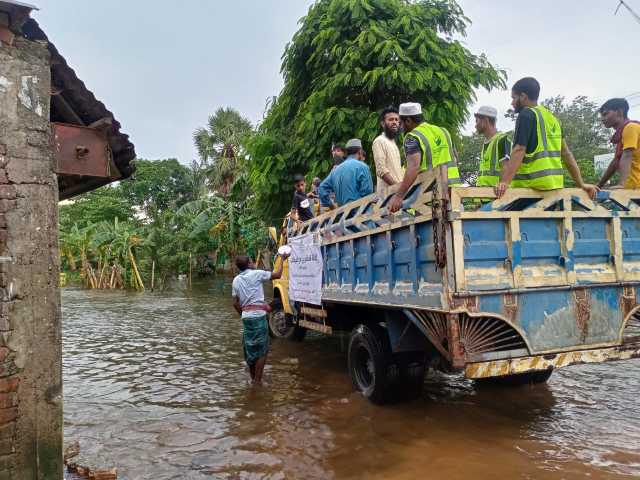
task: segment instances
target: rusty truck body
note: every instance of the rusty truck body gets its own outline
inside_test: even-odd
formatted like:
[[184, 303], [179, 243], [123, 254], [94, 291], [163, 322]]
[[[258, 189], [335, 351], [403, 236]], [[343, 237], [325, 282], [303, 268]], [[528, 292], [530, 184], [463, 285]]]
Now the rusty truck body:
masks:
[[421, 173], [398, 213], [389, 214], [387, 207], [395, 188], [383, 196], [371, 195], [303, 223], [288, 222], [280, 239], [281, 244], [303, 235], [312, 235], [320, 245], [324, 264], [321, 306], [293, 302], [288, 299], [287, 272], [274, 286], [275, 307], [269, 323], [274, 336], [301, 339], [307, 328], [328, 334], [338, 331], [350, 331], [348, 361], [354, 387], [375, 402], [384, 402], [400, 386], [420, 389], [426, 367], [460, 372], [474, 380], [493, 379], [535, 383], [546, 381], [554, 369], [575, 364], [629, 359], [640, 356], [640, 191], [620, 190], [602, 193], [593, 201], [582, 190], [569, 188], [547, 192], [512, 188], [499, 200], [490, 188], [448, 188], [445, 169]]

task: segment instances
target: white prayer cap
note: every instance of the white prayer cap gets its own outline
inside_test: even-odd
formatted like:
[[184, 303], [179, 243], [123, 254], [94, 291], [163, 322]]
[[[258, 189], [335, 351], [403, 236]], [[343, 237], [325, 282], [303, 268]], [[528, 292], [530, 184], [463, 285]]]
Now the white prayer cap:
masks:
[[363, 148], [362, 145], [362, 143], [360, 139], [354, 138], [355, 139], [350, 139], [346, 144], [346, 149], [358, 147], [356, 148]]
[[498, 113], [496, 108], [489, 106], [481, 106], [478, 110], [474, 115], [479, 116], [489, 117], [494, 119], [497, 118]]
[[404, 103], [400, 104], [399, 109], [399, 116], [413, 116], [422, 114], [422, 108], [420, 104], [415, 102]]

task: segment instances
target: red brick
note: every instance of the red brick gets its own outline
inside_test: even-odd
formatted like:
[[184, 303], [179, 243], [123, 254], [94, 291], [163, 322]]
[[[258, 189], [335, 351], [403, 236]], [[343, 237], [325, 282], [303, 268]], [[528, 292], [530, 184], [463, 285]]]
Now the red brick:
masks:
[[5, 213], [11, 211], [15, 209], [17, 204], [16, 200], [0, 199], [0, 213]]
[[17, 390], [20, 378], [17, 376], [12, 377], [4, 378], [0, 379], [0, 393], [13, 392]]
[[4, 362], [9, 352], [9, 349], [6, 347], [0, 347], [0, 362]]
[[7, 409], [13, 407], [17, 407], [17, 394], [14, 392], [7, 393], [0, 393], [0, 409]]
[[10, 408], [0, 409], [0, 424], [7, 424], [14, 421], [17, 417], [17, 413], [18, 413], [17, 407], [12, 407]]
[[16, 190], [14, 185], [4, 184], [0, 184], [0, 198], [5, 199], [15, 199], [16, 197]]

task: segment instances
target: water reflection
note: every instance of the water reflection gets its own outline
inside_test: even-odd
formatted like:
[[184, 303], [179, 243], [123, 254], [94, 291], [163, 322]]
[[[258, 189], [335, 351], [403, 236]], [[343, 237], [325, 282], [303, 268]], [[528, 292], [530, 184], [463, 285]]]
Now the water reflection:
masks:
[[117, 292], [89, 292], [68, 289], [63, 292], [64, 333], [65, 437], [80, 440], [86, 454], [100, 456], [117, 465], [124, 479], [297, 478], [313, 479], [344, 478], [404, 479], [423, 478], [475, 479], [480, 478], [627, 478], [640, 475], [640, 408], [636, 401], [640, 375], [640, 362], [578, 367], [555, 373], [547, 386], [508, 389], [478, 388], [463, 378], [434, 373], [428, 377], [422, 398], [412, 402], [380, 408], [372, 405], [353, 393], [346, 370], [345, 339], [310, 335], [302, 344], [283, 342], [274, 344], [264, 388], [250, 389], [242, 360], [238, 319], [232, 313], [229, 282], [221, 279], [207, 287], [186, 291], [140, 295]]

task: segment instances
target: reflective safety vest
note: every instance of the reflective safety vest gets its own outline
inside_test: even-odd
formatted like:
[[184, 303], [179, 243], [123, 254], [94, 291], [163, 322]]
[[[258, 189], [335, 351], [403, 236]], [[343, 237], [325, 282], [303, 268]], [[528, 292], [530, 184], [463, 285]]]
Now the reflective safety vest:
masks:
[[407, 134], [417, 139], [420, 145], [422, 154], [421, 171], [431, 170], [435, 167], [446, 164], [448, 168], [448, 182], [449, 186], [461, 185], [460, 175], [455, 157], [451, 138], [447, 130], [443, 128], [423, 122], [413, 130]]
[[478, 187], [489, 186], [495, 186], [500, 181], [501, 173], [501, 166], [499, 162], [506, 156], [510, 154], [510, 151], [504, 152], [500, 156], [499, 147], [501, 142], [510, 135], [507, 131], [504, 133], [498, 133], [488, 142], [483, 144], [480, 161], [480, 172], [476, 184]]
[[535, 107], [528, 107], [535, 113], [537, 120], [537, 147], [534, 152], [526, 154], [520, 167], [511, 183], [512, 187], [532, 188], [539, 190], [550, 190], [564, 188], [563, 166], [561, 158], [562, 134], [560, 122], [556, 118], [549, 110], [539, 105]]

